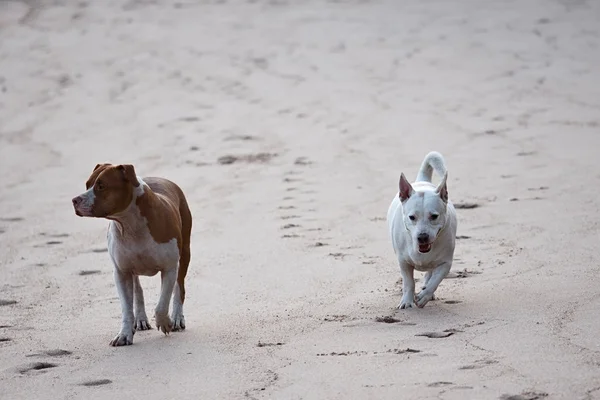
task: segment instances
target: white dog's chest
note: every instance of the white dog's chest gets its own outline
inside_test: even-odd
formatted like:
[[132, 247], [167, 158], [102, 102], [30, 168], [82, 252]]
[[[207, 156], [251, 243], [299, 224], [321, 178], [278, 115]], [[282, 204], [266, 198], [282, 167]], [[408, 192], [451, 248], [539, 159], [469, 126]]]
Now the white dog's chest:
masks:
[[440, 262], [436, 263], [429, 261], [431, 260], [423, 261], [417, 259], [415, 260], [416, 257], [409, 262], [410, 265], [411, 263], [414, 268], [414, 269], [421, 272], [425, 272], [430, 271], [436, 268], [439, 264], [439, 263]]
[[123, 237], [118, 230], [115, 222], [111, 222], [108, 232], [108, 247], [109, 253], [118, 269], [124, 272], [130, 272], [136, 275], [141, 275], [152, 276], [161, 271], [169, 269], [177, 265], [180, 256], [178, 246], [175, 238], [165, 243], [157, 243], [148, 232], [136, 237], [127, 236]]

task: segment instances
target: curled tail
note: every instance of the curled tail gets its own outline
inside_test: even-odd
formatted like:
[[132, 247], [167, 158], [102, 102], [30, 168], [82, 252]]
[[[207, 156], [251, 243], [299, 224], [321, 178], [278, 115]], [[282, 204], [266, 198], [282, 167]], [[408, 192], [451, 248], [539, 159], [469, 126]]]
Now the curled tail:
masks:
[[434, 170], [440, 177], [444, 177], [447, 171], [444, 160], [443, 156], [439, 153], [434, 150], [426, 155], [422, 163], [416, 179], [416, 181], [432, 182], [432, 174]]

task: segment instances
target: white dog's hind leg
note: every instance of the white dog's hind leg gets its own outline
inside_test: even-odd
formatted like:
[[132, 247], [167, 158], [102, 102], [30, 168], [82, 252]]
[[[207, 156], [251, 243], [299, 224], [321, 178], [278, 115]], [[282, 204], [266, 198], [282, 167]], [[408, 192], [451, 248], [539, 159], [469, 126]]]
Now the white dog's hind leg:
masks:
[[145, 309], [145, 305], [143, 291], [138, 276], [133, 276], [134, 301], [135, 329], [138, 331], [152, 329], [151, 324], [149, 323]]
[[430, 278], [427, 283], [426, 288], [421, 291], [416, 297], [416, 305], [421, 308], [425, 306], [429, 301], [433, 299], [434, 293], [437, 289], [442, 280], [446, 277], [451, 267], [451, 263], [445, 262], [440, 265], [433, 270]]
[[413, 266], [403, 262], [400, 263], [400, 268], [403, 284], [403, 295], [400, 303], [398, 308], [402, 309], [413, 308], [415, 307], [415, 291], [414, 270]]
[[173, 293], [173, 307], [171, 317], [173, 324], [173, 331], [185, 330], [185, 321], [183, 313], [183, 303], [181, 299], [181, 293], [180, 288], [178, 283], [176, 283]]

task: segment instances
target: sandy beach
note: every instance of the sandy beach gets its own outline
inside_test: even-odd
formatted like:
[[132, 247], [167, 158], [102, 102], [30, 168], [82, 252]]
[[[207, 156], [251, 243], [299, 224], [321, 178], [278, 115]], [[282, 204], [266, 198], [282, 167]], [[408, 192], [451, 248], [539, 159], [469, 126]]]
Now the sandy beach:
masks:
[[[0, 399], [360, 399], [581, 399], [600, 399], [600, 268], [598, 248], [600, 221], [600, 3], [591, 0], [455, 1], [377, 0], [180, 0], [46, 0], [0, 1]], [[120, 328], [121, 314], [106, 242], [107, 220], [77, 218], [70, 199], [82, 192], [94, 165], [105, 162], [134, 164], [139, 175], [169, 177], [184, 189], [194, 218], [185, 310], [187, 330], [166, 336], [156, 330], [137, 332], [132, 346], [114, 348], [107, 345]], [[384, 220], [402, 171], [413, 180], [424, 155], [433, 149], [443, 153], [449, 168], [449, 196], [458, 207], [459, 229], [453, 269], [436, 293], [438, 298], [422, 309], [396, 310], [401, 295], [399, 270]], [[149, 316], [158, 301], [160, 278], [141, 277]]]

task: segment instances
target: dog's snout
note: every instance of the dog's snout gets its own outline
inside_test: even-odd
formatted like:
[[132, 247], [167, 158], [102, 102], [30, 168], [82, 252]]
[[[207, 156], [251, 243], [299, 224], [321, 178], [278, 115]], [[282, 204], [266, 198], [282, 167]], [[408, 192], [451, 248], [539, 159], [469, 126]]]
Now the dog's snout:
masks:
[[82, 198], [81, 196], [78, 196], [72, 199], [73, 206], [74, 205], [76, 207], [81, 203], [83, 199]]
[[427, 244], [429, 241], [429, 235], [426, 233], [419, 233], [417, 237], [418, 243], [423, 244]]

